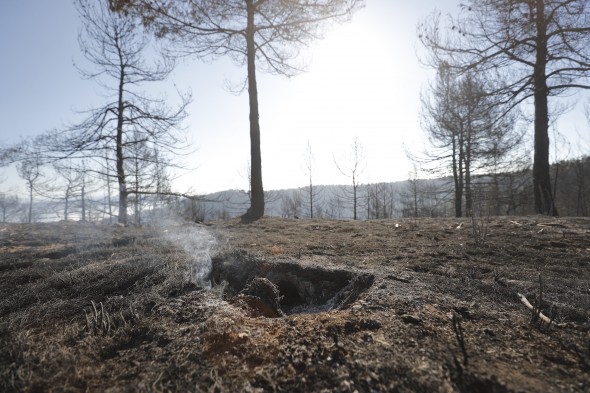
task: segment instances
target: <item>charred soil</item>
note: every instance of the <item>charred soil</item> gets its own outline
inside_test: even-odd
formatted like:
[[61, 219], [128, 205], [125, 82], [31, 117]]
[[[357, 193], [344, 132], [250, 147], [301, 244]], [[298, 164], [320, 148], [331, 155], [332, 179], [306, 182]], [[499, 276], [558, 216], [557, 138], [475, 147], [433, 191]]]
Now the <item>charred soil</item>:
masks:
[[[153, 228], [124, 228], [75, 223], [0, 225], [0, 391], [234, 391], [453, 392], [590, 392], [590, 220], [581, 218], [499, 217], [490, 219], [409, 219], [364, 221], [302, 220], [266, 218], [244, 225], [238, 219], [188, 227], [206, 231], [216, 239], [209, 275], [197, 283], [191, 273], [196, 256], [168, 235], [181, 227]], [[523, 297], [533, 309], [524, 306]]]

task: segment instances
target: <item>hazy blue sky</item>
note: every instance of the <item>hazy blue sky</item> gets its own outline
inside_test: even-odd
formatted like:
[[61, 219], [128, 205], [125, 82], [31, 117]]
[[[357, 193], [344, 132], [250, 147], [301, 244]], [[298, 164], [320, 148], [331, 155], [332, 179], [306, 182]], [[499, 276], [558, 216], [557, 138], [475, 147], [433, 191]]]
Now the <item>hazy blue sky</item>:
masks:
[[[347, 183], [347, 179], [338, 172], [333, 162], [347, 152], [356, 136], [364, 147], [367, 165], [361, 182], [395, 181], [406, 179], [411, 168], [404, 155], [404, 145], [414, 147], [423, 140], [418, 118], [420, 89], [425, 86], [429, 72], [420, 65], [416, 57], [417, 40], [415, 32], [417, 21], [436, 8], [453, 11], [459, 0], [429, 0], [413, 1], [367, 0], [367, 5], [354, 16], [352, 22], [332, 28], [325, 40], [318, 42], [304, 54], [309, 65], [307, 72], [290, 79], [262, 74], [258, 75], [262, 143], [263, 177], [265, 190], [305, 186], [303, 159], [308, 140], [315, 155], [315, 184]], [[21, 136], [32, 135], [61, 126], [76, 119], [76, 112], [103, 103], [102, 89], [95, 83], [81, 79], [72, 63], [83, 61], [77, 42], [77, 35], [81, 25], [71, 0], [0, 0], [0, 137], [3, 143], [17, 142]], [[204, 63], [197, 60], [186, 61], [177, 68], [169, 81], [182, 89], [191, 88], [194, 98], [186, 125], [197, 152], [185, 161], [196, 170], [183, 176], [177, 184], [179, 191], [190, 187], [197, 192], [247, 187], [246, 167], [249, 157], [248, 108], [247, 94], [237, 95], [228, 92], [227, 84], [239, 85], [245, 75], [245, 70], [232, 64], [227, 58]], [[569, 116], [567, 135], [574, 135], [572, 129], [588, 136], [587, 125], [581, 116]], [[4, 170], [4, 179], [13, 177], [13, 171]], [[0, 190], [6, 191], [12, 183], [5, 181]]]

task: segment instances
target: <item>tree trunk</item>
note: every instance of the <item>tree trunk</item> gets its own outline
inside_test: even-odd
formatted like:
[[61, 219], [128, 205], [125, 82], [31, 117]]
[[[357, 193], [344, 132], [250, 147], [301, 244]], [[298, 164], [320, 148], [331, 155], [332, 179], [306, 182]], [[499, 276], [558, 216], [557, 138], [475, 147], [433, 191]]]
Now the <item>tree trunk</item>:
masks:
[[124, 167], [123, 136], [123, 126], [124, 118], [123, 114], [124, 108], [123, 96], [124, 82], [124, 72], [122, 69], [119, 82], [117, 124], [116, 147], [116, 162], [117, 176], [119, 188], [119, 208], [118, 223], [126, 225], [127, 223], [127, 204], [128, 194], [126, 184], [126, 179]]
[[106, 172], [106, 178], [107, 194], [108, 210], [109, 220], [109, 224], [112, 224], [112, 217], [113, 219], [112, 210], [111, 190], [110, 181], [111, 183], [109, 165], [107, 153], [105, 151]]
[[494, 205], [495, 207], [494, 211], [496, 216], [499, 216], [501, 213], [501, 209], [500, 186], [498, 170], [498, 161], [499, 163], [498, 154], [498, 150], [495, 144], [494, 146], [493, 153], [494, 157], [493, 176], [493, 193], [492, 197], [494, 201]]
[[71, 189], [71, 187], [68, 183], [68, 185], [66, 188], [64, 211], [64, 220], [67, 221], [68, 219], [69, 200], [70, 191]]
[[461, 156], [457, 154], [457, 143], [455, 138], [453, 135], [452, 140], [452, 167], [454, 183], [455, 191], [454, 201], [455, 207], [455, 217], [462, 217], [462, 196], [463, 188], [462, 175], [461, 160]]
[[468, 126], [465, 144], [464, 159], [464, 178], [465, 200], [466, 214], [470, 217], [474, 216], [473, 207], [473, 201], [471, 181], [471, 168], [472, 150], [471, 141], [472, 135], [471, 122], [472, 121], [468, 120]]
[[140, 188], [140, 174], [139, 161], [138, 157], [139, 153], [137, 151], [136, 156], [133, 160], [134, 167], [134, 171], [133, 175], [135, 179], [135, 183], [134, 187], [135, 191], [134, 206], [135, 224], [139, 226], [140, 224], [140, 192], [139, 194]]
[[309, 188], [310, 207], [310, 218], [312, 219], [314, 218], [313, 209], [313, 185], [312, 180], [311, 171], [310, 169]]
[[86, 215], [87, 217], [86, 210], [86, 202], [85, 187], [85, 183], [83, 179], [81, 190], [81, 216], [82, 220], [80, 221], [86, 221]]
[[353, 219], [356, 220], [357, 220], [357, 187], [354, 175], [354, 172], [353, 175]]
[[536, 20], [537, 34], [536, 43], [537, 47], [536, 60], [533, 78], [534, 88], [534, 106], [535, 110], [534, 143], [533, 183], [535, 206], [535, 211], [540, 214], [558, 216], [552, 196], [552, 189], [550, 177], [549, 152], [549, 140], [548, 131], [549, 125], [548, 102], [548, 90], [546, 80], [547, 48], [546, 26], [543, 0], [536, 0], [537, 8], [537, 15]]
[[32, 223], [32, 219], [33, 201], [33, 183], [30, 183], [29, 186], [29, 208], [28, 219], [28, 223]]
[[[370, 220], [371, 218], [371, 192], [369, 187], [367, 187], [367, 199], [366, 203], [367, 209], [367, 220]], [[373, 198], [375, 198], [375, 195], [373, 195]]]
[[413, 187], [414, 206], [414, 217], [417, 218], [418, 216], [418, 203], [417, 198], [418, 200], [418, 194], [417, 179], [415, 179]]
[[247, 68], [249, 101], [250, 115], [249, 113], [250, 131], [251, 153], [251, 205], [243, 217], [248, 220], [257, 220], [263, 216], [265, 206], [261, 167], [260, 131], [257, 88], [255, 63], [256, 59], [256, 51], [254, 39], [255, 30], [254, 19], [255, 7], [252, 0], [246, 0], [247, 10], [247, 28], [246, 32], [247, 50]]

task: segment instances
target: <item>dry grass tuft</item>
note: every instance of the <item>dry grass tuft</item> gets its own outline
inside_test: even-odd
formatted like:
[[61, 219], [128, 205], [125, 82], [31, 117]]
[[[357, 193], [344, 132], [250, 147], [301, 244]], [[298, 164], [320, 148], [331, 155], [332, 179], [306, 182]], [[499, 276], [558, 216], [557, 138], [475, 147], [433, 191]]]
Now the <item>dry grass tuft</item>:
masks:
[[59, 233], [61, 237], [48, 236], [59, 242], [51, 246], [41, 242], [27, 242], [27, 249], [4, 246], [0, 272], [3, 284], [0, 293], [0, 391], [44, 390], [49, 386], [59, 386], [62, 391], [98, 390], [106, 374], [118, 371], [96, 368], [96, 362], [116, 358], [121, 350], [128, 350], [143, 342], [151, 342], [154, 336], [151, 321], [171, 298], [197, 289], [188, 282], [189, 256], [165, 242], [160, 242], [156, 231], [131, 229], [133, 241], [117, 241], [120, 235], [116, 229], [90, 226], [71, 228], [71, 233], [56, 224], [36, 227], [12, 227], [16, 238], [34, 237], [34, 230], [40, 231], [36, 237], [46, 237], [53, 231]]

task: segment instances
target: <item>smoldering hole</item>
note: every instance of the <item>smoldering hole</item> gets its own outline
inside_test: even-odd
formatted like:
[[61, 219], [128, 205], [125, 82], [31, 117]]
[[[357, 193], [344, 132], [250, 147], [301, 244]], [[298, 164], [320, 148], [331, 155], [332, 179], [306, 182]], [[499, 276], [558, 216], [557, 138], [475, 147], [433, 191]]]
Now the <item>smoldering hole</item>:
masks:
[[212, 257], [212, 266], [210, 278], [214, 290], [219, 288], [224, 299], [235, 305], [248, 309], [253, 316], [261, 316], [272, 317], [286, 315], [323, 312], [333, 310], [344, 309], [352, 303], [373, 284], [374, 278], [372, 274], [362, 273], [341, 269], [331, 269], [315, 266], [305, 266], [295, 262], [271, 262], [256, 258], [244, 252], [240, 252], [227, 256]]

